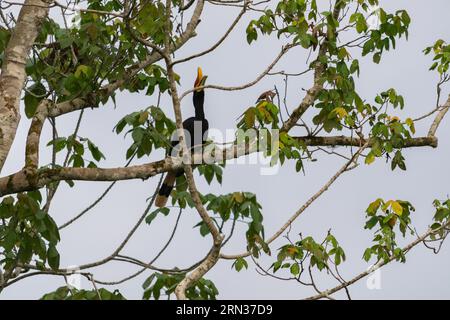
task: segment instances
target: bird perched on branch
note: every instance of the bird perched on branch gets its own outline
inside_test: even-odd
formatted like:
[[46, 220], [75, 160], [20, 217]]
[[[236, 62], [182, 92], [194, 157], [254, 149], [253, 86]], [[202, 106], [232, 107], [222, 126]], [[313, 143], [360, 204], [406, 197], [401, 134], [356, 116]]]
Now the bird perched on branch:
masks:
[[256, 102], [257, 103], [261, 102], [262, 101], [273, 102], [273, 99], [276, 94], [274, 91], [270, 90], [263, 92], [258, 98]]
[[[205, 93], [203, 89], [196, 89], [199, 87], [204, 86], [207, 76], [203, 74], [202, 69], [199, 67], [197, 71], [197, 76], [194, 84], [193, 103], [195, 111], [195, 115], [183, 121], [183, 127], [186, 140], [186, 144], [190, 152], [197, 152], [202, 149], [197, 147], [205, 144], [207, 137], [207, 132], [209, 127], [209, 123], [205, 117], [204, 108], [204, 101]], [[164, 207], [167, 202], [175, 183], [176, 178], [184, 174], [184, 169], [178, 169], [180, 170], [168, 172], [160, 189], [159, 190], [155, 202], [156, 207]], [[172, 147], [170, 151], [172, 153], [180, 148], [177, 132], [172, 138]]]

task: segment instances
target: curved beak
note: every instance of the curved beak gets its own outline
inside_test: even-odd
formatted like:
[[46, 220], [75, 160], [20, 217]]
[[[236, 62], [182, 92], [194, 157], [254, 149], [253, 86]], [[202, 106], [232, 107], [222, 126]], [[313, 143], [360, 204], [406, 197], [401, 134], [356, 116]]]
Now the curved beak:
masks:
[[197, 87], [203, 86], [205, 84], [207, 77], [207, 75], [203, 75], [202, 69], [199, 66], [197, 72], [197, 77], [194, 84], [195, 89]]

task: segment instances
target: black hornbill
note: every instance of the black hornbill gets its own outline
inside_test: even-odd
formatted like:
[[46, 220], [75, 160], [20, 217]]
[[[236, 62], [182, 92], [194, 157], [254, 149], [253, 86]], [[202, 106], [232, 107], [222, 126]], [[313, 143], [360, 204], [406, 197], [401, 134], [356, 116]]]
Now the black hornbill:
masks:
[[[191, 153], [194, 148], [197, 153], [195, 146], [203, 145], [206, 141], [209, 125], [204, 113], [204, 98], [205, 94], [203, 89], [196, 89], [193, 93], [193, 102], [195, 110], [195, 116], [187, 119], [183, 122], [183, 127], [185, 135], [187, 147], [190, 149]], [[184, 172], [183, 168], [178, 170], [168, 172], [161, 187], [158, 192], [155, 202], [156, 207], [164, 207], [167, 202], [175, 183], [176, 177], [181, 176]], [[197, 71], [197, 77], [194, 84], [194, 88], [196, 88], [204, 85], [207, 78], [207, 76], [203, 74], [200, 66]], [[172, 147], [170, 153], [178, 146], [179, 142], [176, 135], [172, 139]]]

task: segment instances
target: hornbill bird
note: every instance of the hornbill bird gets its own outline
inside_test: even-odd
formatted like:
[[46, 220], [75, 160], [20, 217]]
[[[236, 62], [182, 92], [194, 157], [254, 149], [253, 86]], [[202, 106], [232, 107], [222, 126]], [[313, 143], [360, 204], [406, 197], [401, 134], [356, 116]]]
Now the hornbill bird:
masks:
[[[193, 95], [193, 102], [195, 110], [195, 116], [187, 119], [182, 122], [187, 146], [191, 153], [193, 149], [196, 153], [200, 146], [206, 142], [209, 125], [204, 113], [204, 98], [205, 94], [203, 89], [195, 89]], [[158, 207], [164, 207], [167, 202], [175, 183], [176, 178], [184, 174], [184, 169], [180, 169], [168, 172], [162, 185], [159, 190], [154, 204]], [[199, 67], [197, 71], [197, 76], [194, 84], [194, 88], [200, 87], [204, 85], [207, 78], [207, 76], [203, 74], [202, 69]], [[169, 151], [171, 152], [180, 148], [176, 132], [171, 141], [172, 146]]]

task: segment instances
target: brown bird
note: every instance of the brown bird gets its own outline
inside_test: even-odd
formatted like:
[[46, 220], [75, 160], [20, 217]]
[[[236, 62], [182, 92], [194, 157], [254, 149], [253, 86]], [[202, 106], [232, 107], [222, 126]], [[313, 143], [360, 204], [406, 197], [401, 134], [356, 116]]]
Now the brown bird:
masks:
[[274, 97], [277, 94], [274, 91], [270, 90], [263, 92], [258, 98], [256, 102], [257, 103], [261, 102], [262, 101], [272, 102]]

